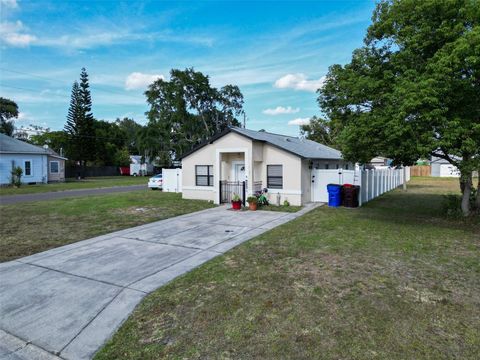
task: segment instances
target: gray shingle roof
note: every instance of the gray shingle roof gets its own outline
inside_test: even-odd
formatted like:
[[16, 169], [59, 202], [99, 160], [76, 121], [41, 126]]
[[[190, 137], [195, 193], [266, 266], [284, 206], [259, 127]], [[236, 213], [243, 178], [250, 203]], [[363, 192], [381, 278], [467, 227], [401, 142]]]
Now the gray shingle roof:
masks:
[[66, 160], [68, 159], [62, 156], [61, 156], [52, 149], [48, 148], [47, 149], [27, 143], [0, 133], [0, 153], [27, 154], [46, 154], [50, 156]]
[[288, 136], [282, 135], [261, 131], [256, 131], [243, 128], [232, 127], [231, 130], [254, 140], [259, 141], [266, 142], [303, 158], [312, 159], [342, 159], [342, 155], [340, 151], [314, 141]]
[[17, 153], [40, 154], [48, 154], [47, 150], [41, 147], [35, 146], [19, 140], [8, 136], [4, 134], [0, 134], [0, 153]]

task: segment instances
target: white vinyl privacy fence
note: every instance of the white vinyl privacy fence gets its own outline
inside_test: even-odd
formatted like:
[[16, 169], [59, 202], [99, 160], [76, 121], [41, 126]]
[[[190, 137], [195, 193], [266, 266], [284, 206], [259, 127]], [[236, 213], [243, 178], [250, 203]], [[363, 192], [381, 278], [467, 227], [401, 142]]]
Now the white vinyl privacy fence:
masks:
[[182, 169], [178, 168], [174, 168], [176, 169], [162, 169], [163, 191], [168, 192], [176, 192], [174, 193], [182, 192]]
[[365, 203], [375, 198], [384, 193], [392, 190], [402, 185], [410, 180], [410, 167], [395, 169], [388, 168], [386, 169], [364, 170], [361, 171], [360, 190], [360, 195], [359, 204]]
[[359, 203], [360, 206], [384, 193], [392, 190], [402, 185], [406, 181], [410, 181], [410, 167], [396, 169], [389, 168], [370, 170], [345, 170], [341, 169], [333, 170], [323, 170], [325, 169], [312, 170], [312, 201], [319, 202], [328, 202], [328, 197], [327, 184], [339, 184], [341, 185], [350, 184], [360, 186]]

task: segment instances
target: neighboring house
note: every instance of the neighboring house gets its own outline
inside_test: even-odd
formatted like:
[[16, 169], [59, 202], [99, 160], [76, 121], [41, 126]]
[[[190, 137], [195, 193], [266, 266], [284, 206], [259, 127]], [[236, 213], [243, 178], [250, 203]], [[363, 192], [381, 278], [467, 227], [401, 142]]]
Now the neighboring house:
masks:
[[48, 153], [47, 157], [48, 163], [48, 182], [65, 182], [65, 164], [66, 158], [60, 155], [45, 145], [44, 148]]
[[379, 156], [377, 156], [370, 161], [367, 167], [373, 169], [380, 169], [389, 167], [391, 160], [385, 157]]
[[432, 157], [432, 159], [430, 163], [431, 167], [431, 176], [434, 177], [458, 177], [460, 176], [460, 172], [457, 167], [451, 164], [446, 160], [441, 158], [436, 157]]
[[43, 183], [59, 181], [64, 181], [65, 177], [64, 172], [66, 158], [59, 155], [52, 150], [47, 148], [38, 147], [0, 133], [0, 185], [10, 184], [11, 178], [11, 171], [14, 166], [18, 166], [22, 168], [23, 172], [22, 179], [22, 183]]
[[146, 162], [142, 162], [142, 156], [138, 155], [130, 155], [130, 175], [137, 176], [144, 175], [153, 174], [154, 168], [153, 166], [147, 158]]
[[235, 127], [231, 127], [197, 147], [182, 157], [182, 198], [208, 200], [218, 203], [230, 201], [232, 192], [239, 193], [242, 189], [234, 184], [245, 182], [245, 192], [246, 196], [267, 187], [271, 202], [288, 200], [291, 205], [301, 205], [312, 201], [312, 169], [354, 169], [353, 165], [343, 161], [341, 153], [334, 149], [310, 140]]

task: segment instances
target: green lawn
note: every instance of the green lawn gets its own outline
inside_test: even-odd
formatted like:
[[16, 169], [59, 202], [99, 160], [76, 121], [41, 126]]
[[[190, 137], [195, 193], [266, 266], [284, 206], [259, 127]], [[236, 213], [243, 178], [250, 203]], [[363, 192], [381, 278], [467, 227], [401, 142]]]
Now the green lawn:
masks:
[[258, 207], [258, 210], [271, 211], [289, 212], [291, 213], [299, 211], [301, 208], [302, 210], [302, 206], [295, 206], [291, 205], [287, 206], [282, 205], [278, 206], [274, 205], [266, 205]]
[[180, 194], [146, 190], [113, 194], [61, 199], [52, 201], [43, 201], [0, 206], [0, 261], [6, 261], [95, 236], [138, 225], [212, 207], [213, 205], [205, 201], [183, 200]]
[[0, 187], [0, 196], [8, 195], [29, 194], [33, 193], [50, 192], [79, 189], [99, 188], [106, 187], [147, 184], [149, 177], [118, 176], [113, 177], [95, 177], [84, 179], [79, 181], [75, 179], [68, 179], [63, 183], [40, 184], [34, 185], [23, 185], [19, 188], [7, 187], [4, 186]]
[[478, 359], [480, 349], [480, 220], [450, 220], [444, 217], [442, 210], [442, 194], [458, 192], [458, 180], [420, 178], [412, 180], [407, 193], [395, 190], [357, 209], [337, 209], [322, 207], [262, 235], [207, 263], [146, 297], [109, 343], [96, 355], [96, 359], [391, 359]]

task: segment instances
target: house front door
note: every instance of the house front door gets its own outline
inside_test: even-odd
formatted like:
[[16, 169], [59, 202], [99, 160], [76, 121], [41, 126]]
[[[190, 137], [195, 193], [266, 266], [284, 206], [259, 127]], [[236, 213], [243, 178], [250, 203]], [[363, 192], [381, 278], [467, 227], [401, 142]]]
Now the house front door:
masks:
[[235, 163], [234, 166], [234, 181], [245, 181], [245, 164], [243, 163]]

